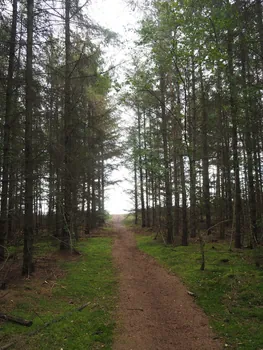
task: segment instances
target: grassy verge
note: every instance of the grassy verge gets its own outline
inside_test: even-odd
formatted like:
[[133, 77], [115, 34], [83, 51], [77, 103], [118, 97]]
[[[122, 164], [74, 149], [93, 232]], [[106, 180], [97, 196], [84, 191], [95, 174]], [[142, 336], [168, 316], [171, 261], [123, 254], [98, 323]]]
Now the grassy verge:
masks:
[[188, 247], [167, 247], [162, 244], [155, 241], [150, 236], [137, 236], [138, 248], [157, 259], [161, 264], [180, 277], [190, 290], [195, 293], [197, 302], [205, 311], [210, 316], [211, 324], [218, 333], [225, 338], [229, 347], [236, 349], [243, 349], [250, 350], [263, 349], [263, 270], [256, 267], [253, 261], [253, 251], [249, 250], [244, 250], [229, 252], [227, 246], [223, 244], [207, 244], [205, 248], [206, 252], [206, 271], [200, 271], [201, 258], [200, 260], [199, 246], [195, 244]]
[[135, 215], [133, 214], [127, 214], [129, 215], [125, 215], [122, 221], [123, 224], [127, 227], [134, 227]]
[[[22, 293], [22, 298], [14, 299], [14, 307], [10, 310], [13, 315], [33, 320], [33, 325], [30, 329], [7, 322], [0, 325], [0, 340], [1, 346], [14, 341], [14, 349], [50, 349], [78, 350], [89, 349], [111, 349], [114, 324], [112, 313], [114, 305], [116, 290], [116, 281], [111, 256], [111, 248], [112, 242], [110, 238], [94, 238], [86, 242], [81, 242], [77, 248], [82, 252], [82, 257], [69, 261], [64, 260], [60, 261], [63, 278], [56, 279], [54, 283], [45, 280], [40, 283], [35, 280], [24, 280], [22, 284], [17, 287], [20, 294]], [[83, 310], [79, 311], [77, 309], [84, 304], [88, 304]], [[6, 307], [0, 304], [1, 311]], [[44, 325], [50, 321], [49, 327]], [[12, 298], [12, 292], [9, 297]]]

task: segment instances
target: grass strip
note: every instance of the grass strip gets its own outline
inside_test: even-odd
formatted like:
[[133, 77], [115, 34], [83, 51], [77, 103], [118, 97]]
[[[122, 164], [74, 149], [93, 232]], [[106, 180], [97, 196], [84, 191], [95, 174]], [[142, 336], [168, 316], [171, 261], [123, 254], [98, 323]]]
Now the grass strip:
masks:
[[[79, 243], [78, 248], [83, 256], [73, 261], [60, 261], [61, 267], [65, 274], [64, 278], [58, 279], [50, 295], [42, 292], [38, 285], [34, 291], [34, 279], [23, 287], [23, 296], [14, 306], [12, 314], [33, 320], [33, 326], [28, 329], [8, 322], [1, 325], [0, 336], [0, 343], [4, 345], [5, 343], [14, 342], [14, 348], [19, 349], [23, 348], [28, 350], [43, 349], [81, 350], [86, 349], [111, 349], [112, 345], [114, 324], [113, 315], [117, 283], [112, 262], [112, 240], [108, 238], [94, 238]], [[86, 305], [82, 310], [78, 310], [82, 305]]]
[[196, 300], [210, 318], [212, 326], [216, 332], [226, 340], [226, 346], [235, 349], [255, 350], [263, 349], [263, 269], [256, 267], [253, 258], [254, 251], [250, 250], [237, 250], [230, 252], [227, 245], [219, 243], [208, 244], [205, 246], [206, 262], [206, 271], [200, 271], [201, 258], [198, 244], [193, 244], [187, 247], [177, 246], [179, 247], [165, 246], [160, 242], [154, 241], [150, 236], [137, 236], [137, 242], [139, 249], [157, 259], [159, 263], [181, 278], [190, 291], [196, 295]]

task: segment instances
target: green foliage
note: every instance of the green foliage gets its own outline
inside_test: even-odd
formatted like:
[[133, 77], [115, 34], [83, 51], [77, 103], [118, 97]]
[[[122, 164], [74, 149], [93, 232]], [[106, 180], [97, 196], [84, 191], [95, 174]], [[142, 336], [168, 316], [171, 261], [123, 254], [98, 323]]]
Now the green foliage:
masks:
[[262, 283], [263, 271], [255, 267], [253, 256], [253, 251], [248, 250], [229, 252], [228, 247], [224, 244], [207, 244], [206, 249], [206, 271], [200, 271], [200, 257], [199, 246], [196, 244], [186, 247], [179, 247], [173, 248], [169, 246], [165, 246], [155, 241], [150, 237], [137, 236], [138, 248], [157, 259], [161, 264], [180, 277], [190, 290], [195, 293], [197, 303], [203, 308], [210, 318], [211, 324], [218, 333], [226, 339], [226, 343], [235, 349], [255, 350], [263, 348], [263, 285]]
[[[3, 324], [0, 341], [2, 345], [14, 340], [15, 348], [34, 349], [73, 349], [96, 349], [100, 348], [111, 349], [114, 324], [112, 316], [116, 290], [116, 281], [111, 259], [111, 238], [95, 238], [85, 242], [81, 242], [78, 247], [84, 256], [76, 261], [63, 263], [62, 268], [66, 273], [66, 277], [58, 281], [53, 290], [51, 298], [37, 293], [32, 297], [27, 295], [30, 290], [31, 280], [26, 282], [23, 299], [23, 303], [18, 303], [11, 314], [33, 320], [33, 325], [30, 329], [9, 323]], [[80, 305], [89, 304], [81, 311], [76, 310]], [[57, 321], [44, 328], [45, 322], [51, 322]]]

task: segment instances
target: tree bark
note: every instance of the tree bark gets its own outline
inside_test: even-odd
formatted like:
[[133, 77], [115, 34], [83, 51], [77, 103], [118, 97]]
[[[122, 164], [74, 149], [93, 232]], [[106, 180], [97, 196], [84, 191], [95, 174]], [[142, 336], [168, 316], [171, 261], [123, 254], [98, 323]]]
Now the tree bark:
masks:
[[225, 203], [224, 202], [224, 184], [222, 175], [223, 157], [222, 151], [223, 147], [224, 131], [223, 125], [222, 108], [222, 86], [221, 77], [220, 64], [221, 63], [217, 62], [217, 84], [216, 82], [217, 90], [216, 100], [217, 118], [217, 123], [218, 131], [220, 135], [217, 140], [216, 148], [217, 154], [217, 169], [216, 190], [217, 206], [217, 210], [216, 214], [218, 222], [222, 222], [219, 226], [220, 236], [221, 240], [225, 238], [225, 226], [223, 222], [224, 221]]
[[163, 150], [164, 160], [163, 158], [164, 166], [165, 192], [165, 201], [166, 217], [167, 239], [167, 243], [169, 244], [173, 243], [173, 230], [172, 207], [172, 195], [170, 179], [170, 167], [168, 147], [168, 122], [167, 118], [168, 118], [166, 111], [165, 94], [165, 75], [162, 71], [160, 74], [160, 82], [161, 104], [162, 130]]
[[196, 237], [197, 218], [196, 215], [196, 131], [197, 126], [196, 123], [196, 116], [197, 112], [196, 105], [196, 87], [195, 68], [195, 64], [193, 56], [192, 59], [192, 99], [191, 118], [189, 122], [190, 123], [189, 127], [190, 149], [190, 153], [189, 157], [190, 165], [189, 163], [190, 169], [190, 234], [192, 238]]
[[34, 271], [33, 258], [33, 163], [32, 140], [32, 127], [33, 105], [33, 74], [32, 70], [33, 50], [33, 36], [34, 0], [27, 0], [27, 49], [26, 72], [26, 112], [25, 135], [25, 202], [24, 235], [24, 247], [23, 264], [22, 273], [30, 275]]
[[181, 155], [180, 158], [180, 166], [181, 176], [182, 196], [182, 244], [183, 246], [187, 246], [188, 244], [188, 231], [187, 208], [187, 201], [185, 177], [184, 162], [183, 155]]
[[230, 102], [230, 109], [232, 125], [232, 137], [233, 159], [233, 163], [235, 183], [234, 213], [233, 220], [234, 220], [235, 236], [235, 248], [241, 248], [241, 197], [240, 182], [239, 165], [238, 146], [237, 117], [237, 109], [236, 86], [234, 74], [233, 59], [233, 32], [229, 28], [228, 33], [228, 68], [229, 80]]
[[9, 54], [9, 61], [7, 82], [6, 95], [6, 110], [4, 124], [3, 156], [2, 180], [1, 201], [0, 228], [0, 261], [4, 259], [5, 251], [4, 247], [7, 236], [8, 228], [7, 222], [8, 216], [8, 185], [10, 162], [10, 136], [12, 119], [13, 105], [13, 97], [14, 93], [13, 82], [15, 59], [16, 36], [17, 28], [17, 10], [18, 2], [17, 0], [13, 0], [12, 24], [11, 29], [10, 41]]
[[[241, 73], [243, 89], [244, 100], [245, 104], [244, 110], [245, 118], [245, 133], [247, 160], [248, 184], [248, 195], [249, 205], [250, 221], [253, 238], [257, 243], [257, 221], [256, 198], [255, 189], [254, 185], [253, 162], [253, 154], [252, 129], [252, 119], [250, 113], [253, 108], [251, 98], [251, 94], [248, 90], [247, 79], [247, 75], [251, 86], [250, 77], [249, 79], [250, 73], [247, 68], [248, 60], [248, 49], [246, 44], [244, 35], [243, 30], [245, 29], [242, 24], [239, 35], [241, 54]], [[240, 19], [246, 20], [241, 13], [240, 13]], [[241, 4], [238, 5], [241, 6]]]
[[138, 191], [137, 168], [137, 160], [134, 155], [134, 192], [135, 208], [135, 217], [134, 222], [136, 226], [138, 223]]
[[210, 234], [209, 228], [211, 227], [211, 216], [210, 201], [210, 197], [209, 166], [209, 161], [208, 138], [208, 116], [206, 102], [206, 96], [204, 88], [203, 75], [201, 65], [200, 67], [200, 73], [201, 93], [202, 115], [202, 158], [203, 190], [203, 196], [205, 213], [206, 221], [206, 228]]
[[71, 164], [72, 161], [71, 156], [71, 135], [72, 131], [71, 129], [72, 125], [71, 108], [71, 94], [70, 71], [70, 6], [71, 0], [65, 0], [65, 71], [64, 94], [64, 177], [63, 181], [64, 191], [63, 223], [62, 232], [62, 236], [60, 246], [60, 250], [68, 250], [72, 248], [72, 231], [71, 233], [72, 225], [72, 198], [71, 187], [72, 183]]
[[139, 162], [139, 166], [140, 186], [140, 191], [141, 211], [141, 225], [142, 227], [146, 227], [146, 216], [145, 209], [144, 190], [144, 180], [143, 171], [142, 156], [141, 133], [141, 113], [138, 106], [137, 111], [138, 131], [138, 142]]

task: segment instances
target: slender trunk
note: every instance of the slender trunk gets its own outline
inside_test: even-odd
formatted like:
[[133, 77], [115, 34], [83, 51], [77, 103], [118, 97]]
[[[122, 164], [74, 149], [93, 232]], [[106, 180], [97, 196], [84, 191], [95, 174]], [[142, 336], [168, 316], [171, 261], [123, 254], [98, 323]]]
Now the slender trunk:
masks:
[[101, 209], [104, 216], [105, 210], [105, 175], [105, 168], [104, 151], [104, 145], [102, 145], [101, 163]]
[[[257, 153], [256, 148], [254, 148], [254, 155], [255, 175], [256, 182], [255, 186], [256, 194], [257, 216], [257, 222], [260, 223], [262, 219], [262, 209], [261, 190], [260, 181], [261, 167], [260, 160]], [[258, 235], [261, 236], [262, 234], [262, 228], [259, 224], [258, 231]], [[255, 135], [256, 144], [259, 144], [259, 141], [257, 137]]]
[[73, 186], [75, 187], [73, 192], [72, 195], [72, 201], [74, 213], [73, 214], [72, 221], [72, 225], [74, 236], [77, 242], [79, 240], [78, 225], [77, 221], [78, 215], [78, 195], [77, 186]]
[[85, 234], [88, 235], [90, 234], [91, 226], [91, 217], [90, 204], [91, 200], [90, 185], [90, 178], [88, 174], [87, 179], [87, 193], [86, 197], [87, 203], [86, 222], [85, 229]]
[[139, 224], [138, 223], [138, 190], [137, 169], [137, 161], [135, 157], [134, 158], [134, 191], [135, 207], [135, 225]]
[[8, 197], [9, 201], [8, 206], [8, 237], [7, 237], [9, 242], [10, 241], [13, 239], [14, 235], [14, 221], [15, 201], [15, 195], [16, 179], [15, 177], [13, 164], [11, 162], [9, 170], [9, 184]]
[[142, 153], [141, 140], [141, 114], [139, 108], [138, 109], [137, 113], [138, 123], [138, 140], [139, 146], [138, 144], [139, 158], [139, 166], [140, 186], [140, 190], [141, 210], [141, 223], [142, 227], [145, 227], [146, 225], [145, 204], [144, 195], [144, 184], [143, 171], [142, 156], [141, 151]]
[[54, 166], [52, 142], [53, 142], [53, 127], [54, 127], [52, 123], [53, 119], [53, 95], [54, 93], [52, 84], [51, 82], [50, 97], [50, 110], [48, 114], [49, 120], [49, 181], [48, 202], [48, 227], [51, 232], [52, 230], [53, 225], [54, 207], [54, 202], [55, 204], [54, 197], [54, 183], [55, 171]]
[[223, 158], [224, 168], [224, 176], [225, 182], [226, 202], [225, 207], [226, 205], [226, 218], [231, 221], [233, 220], [233, 216], [232, 195], [232, 191], [231, 172], [230, 157], [231, 157], [229, 141], [230, 136], [228, 134], [228, 139], [226, 140], [225, 141]]
[[145, 175], [145, 180], [146, 186], [145, 190], [146, 198], [146, 227], [150, 227], [151, 225], [150, 220], [150, 216], [149, 199], [149, 190], [148, 183], [149, 185], [148, 176], [148, 171], [146, 168]]
[[263, 66], [263, 29], [262, 12], [262, 0], [256, 0], [256, 4], [257, 20], [257, 26], [259, 34], [260, 44], [260, 51], [262, 64]]
[[195, 67], [194, 58], [192, 58], [192, 110], [190, 123], [189, 127], [190, 133], [189, 131], [191, 149], [191, 153], [189, 158], [190, 162], [189, 167], [190, 165], [190, 234], [192, 238], [196, 237], [197, 218], [196, 217], [196, 127], [197, 129], [196, 122], [196, 88]]
[[95, 160], [92, 167], [93, 171], [93, 172], [91, 176], [91, 228], [95, 228], [96, 226], [96, 200], [95, 183]]
[[144, 155], [145, 173], [145, 194], [146, 208], [145, 219], [146, 227], [150, 227], [150, 222], [149, 203], [149, 196], [148, 177], [148, 166], [147, 149], [147, 145], [146, 136], [147, 138], [146, 131], [146, 115], [144, 110], [143, 117], [143, 129], [144, 139], [144, 143], [143, 148], [144, 146]]
[[71, 0], [65, 0], [65, 72], [64, 95], [64, 180], [63, 184], [64, 188], [64, 197], [63, 220], [62, 235], [60, 247], [61, 250], [67, 250], [72, 248], [72, 233], [71, 229], [72, 223], [72, 207], [71, 188], [72, 182], [71, 175], [71, 150], [71, 135], [72, 131], [71, 128], [72, 124], [71, 119], [71, 100], [70, 67], [70, 8]]
[[[55, 231], [54, 235], [58, 238], [61, 237], [61, 210], [62, 206], [61, 189], [61, 170], [60, 172], [61, 164], [61, 163], [58, 156], [58, 154], [56, 158], [55, 171], [56, 180], [55, 189], [55, 193], [56, 197], [55, 202], [55, 208], [56, 212], [55, 219]], [[58, 105], [58, 99], [56, 99], [55, 114], [56, 139], [57, 144], [60, 144], [61, 138], [61, 136], [59, 126]]]
[[10, 162], [10, 135], [11, 123], [13, 108], [13, 96], [14, 92], [13, 85], [13, 80], [15, 60], [16, 33], [17, 31], [17, 0], [13, 0], [13, 6], [12, 21], [10, 41], [9, 56], [9, 61], [7, 82], [6, 95], [6, 110], [4, 124], [3, 158], [2, 180], [1, 201], [0, 228], [0, 261], [4, 259], [5, 255], [5, 251], [4, 247], [7, 236], [8, 224], [7, 226], [8, 212], [8, 185]]
[[101, 210], [101, 165], [100, 156], [99, 154], [98, 167], [98, 177], [97, 181], [98, 193], [98, 211], [100, 214]]
[[151, 211], [151, 218], [152, 226], [155, 227], [156, 221], [156, 201], [155, 184], [154, 175], [152, 171], [150, 176], [151, 180], [151, 204], [152, 202]]
[[185, 178], [184, 163], [184, 159], [182, 154], [180, 157], [180, 163], [181, 177], [182, 197], [182, 244], [183, 246], [187, 246], [188, 244], [188, 234], [187, 215], [187, 202], [186, 187]]
[[168, 147], [168, 117], [166, 112], [165, 93], [165, 74], [161, 71], [160, 78], [161, 105], [162, 129], [163, 149], [164, 160], [163, 158], [164, 165], [164, 169], [165, 191], [165, 198], [166, 216], [167, 238], [167, 243], [169, 244], [173, 243], [173, 230], [172, 207], [172, 194], [170, 180], [170, 165]]
[[[175, 213], [174, 220], [174, 235], [177, 236], [179, 235], [180, 225], [180, 214], [179, 195], [178, 176], [178, 170], [179, 164], [178, 159], [177, 148], [174, 141], [173, 161], [174, 170], [173, 174], [174, 186], [174, 204], [175, 208], [174, 209]], [[174, 140], [175, 142], [175, 138], [174, 136]]]
[[233, 57], [233, 33], [230, 29], [228, 32], [228, 69], [229, 79], [230, 101], [230, 109], [232, 125], [232, 139], [233, 157], [233, 161], [235, 184], [235, 188], [234, 211], [234, 216], [233, 216], [235, 232], [235, 248], [241, 248], [241, 220], [240, 222], [241, 214], [241, 197], [240, 182], [239, 165], [238, 148], [237, 115], [237, 110], [236, 85], [234, 76]]
[[32, 70], [33, 50], [33, 22], [34, 0], [27, 0], [27, 48], [26, 71], [26, 112], [25, 135], [25, 194], [24, 239], [24, 247], [23, 264], [22, 273], [30, 275], [34, 271], [33, 258], [33, 165], [32, 142], [32, 129], [33, 95], [33, 74]]
[[85, 214], [84, 216], [85, 212], [85, 200], [86, 186], [85, 177], [83, 177], [82, 188], [81, 206], [81, 217], [84, 218]]
[[[174, 213], [173, 232], [173, 236], [179, 236], [180, 226], [180, 213], [179, 196], [178, 171], [179, 167], [178, 156], [179, 140], [178, 135], [181, 131], [178, 132], [178, 120], [180, 120], [180, 92], [179, 85], [176, 81], [170, 86], [171, 92], [171, 99], [170, 103], [172, 107], [171, 108], [172, 115], [174, 116], [172, 123], [172, 130], [173, 150], [172, 154], [173, 160], [173, 182], [174, 204]], [[176, 85], [176, 91], [175, 93], [174, 85]], [[177, 101], [174, 100], [177, 94]]]
[[222, 148], [223, 150], [223, 135], [224, 131], [223, 127], [222, 106], [222, 99], [221, 95], [222, 91], [221, 75], [220, 70], [220, 64], [218, 61], [217, 66], [217, 94], [216, 98], [217, 114], [217, 123], [218, 131], [220, 130], [222, 134], [218, 137], [217, 142], [217, 169], [216, 190], [217, 206], [217, 210], [216, 214], [218, 222], [222, 222], [219, 226], [220, 236], [221, 240], [225, 238], [225, 226], [223, 222], [224, 221], [224, 185], [222, 179], [221, 168], [223, 161]]
[[[244, 93], [245, 107], [245, 135], [246, 145], [247, 161], [248, 183], [248, 187], [250, 220], [250, 224], [254, 240], [257, 242], [257, 221], [256, 198], [254, 185], [253, 164], [253, 144], [251, 136], [252, 124], [252, 119], [249, 111], [253, 109], [250, 93], [247, 88], [247, 74], [249, 78], [249, 71], [247, 72], [246, 64], [248, 63], [248, 54], [244, 36], [242, 30], [240, 34], [241, 54], [241, 72], [243, 89]], [[250, 86], [253, 84], [249, 84]]]
[[208, 231], [211, 226], [211, 219], [210, 198], [210, 191], [209, 186], [210, 188], [209, 177], [209, 161], [208, 138], [208, 116], [206, 102], [206, 96], [204, 88], [203, 75], [201, 65], [200, 67], [200, 72], [201, 92], [202, 114], [202, 150], [203, 156], [202, 160], [203, 174], [203, 196], [205, 213], [206, 221], [206, 227]]

